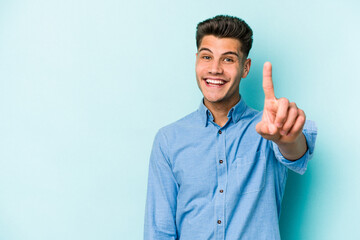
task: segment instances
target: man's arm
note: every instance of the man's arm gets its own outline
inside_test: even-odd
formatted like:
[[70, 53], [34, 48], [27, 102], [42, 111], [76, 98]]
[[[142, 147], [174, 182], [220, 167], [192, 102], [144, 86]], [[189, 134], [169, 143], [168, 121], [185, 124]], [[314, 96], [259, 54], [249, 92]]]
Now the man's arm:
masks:
[[308, 148], [305, 136], [301, 133], [298, 138], [294, 143], [277, 143], [278, 147], [279, 147], [280, 151], [285, 158], [293, 161], [301, 158], [306, 152]]
[[172, 171], [168, 155], [168, 145], [165, 137], [161, 131], [159, 131], [155, 138], [151, 154], [149, 167], [148, 184], [145, 216], [144, 237], [145, 240], [158, 240], [162, 239], [171, 240], [177, 240], [177, 235], [175, 222], [176, 208], [176, 203], [178, 188], [175, 178]]
[[275, 96], [272, 78], [272, 67], [270, 62], [266, 62], [264, 65], [263, 74], [263, 88], [265, 95], [265, 101], [262, 119], [256, 126], [256, 131], [264, 138], [272, 141], [277, 144], [281, 152], [286, 159], [293, 161], [302, 157], [306, 152], [308, 148], [306, 140], [302, 130], [304, 126], [306, 118], [304, 111], [298, 108], [295, 103], [289, 101], [288, 99], [284, 98], [277, 99]]

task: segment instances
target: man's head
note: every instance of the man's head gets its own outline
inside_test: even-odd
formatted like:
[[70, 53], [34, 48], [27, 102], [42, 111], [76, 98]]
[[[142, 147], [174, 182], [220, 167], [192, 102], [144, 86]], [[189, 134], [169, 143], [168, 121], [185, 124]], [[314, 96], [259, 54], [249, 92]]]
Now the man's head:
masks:
[[225, 16], [216, 16], [216, 17], [206, 20], [198, 24], [196, 36], [198, 50], [196, 56], [196, 76], [198, 85], [204, 96], [205, 104], [210, 103], [220, 103], [224, 106], [231, 106], [237, 103], [240, 99], [239, 86], [241, 78], [245, 78], [249, 72], [251, 64], [251, 59], [247, 59], [248, 54], [252, 43], [252, 31], [248, 25], [242, 20], [235, 17]]
[[196, 42], [198, 50], [204, 36], [208, 35], [212, 35], [221, 38], [233, 38], [239, 40], [241, 44], [241, 50], [246, 58], [247, 57], [252, 46], [253, 38], [252, 39], [253, 34], [252, 30], [247, 23], [243, 20], [236, 17], [229, 16], [225, 15], [219, 15], [212, 18], [208, 19], [201, 22], [197, 25], [196, 38]]

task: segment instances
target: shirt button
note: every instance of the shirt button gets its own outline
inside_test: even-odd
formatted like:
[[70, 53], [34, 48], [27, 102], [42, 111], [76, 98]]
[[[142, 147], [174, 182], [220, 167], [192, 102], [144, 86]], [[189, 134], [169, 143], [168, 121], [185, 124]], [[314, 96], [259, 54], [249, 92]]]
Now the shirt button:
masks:
[[222, 164], [223, 162], [223, 160], [219, 160], [219, 163]]
[[222, 131], [220, 130], [217, 132], [220, 134], [222, 134]]
[[220, 193], [223, 193], [223, 190], [221, 188]]
[[221, 224], [221, 220], [218, 220], [217, 223], [220, 224]]

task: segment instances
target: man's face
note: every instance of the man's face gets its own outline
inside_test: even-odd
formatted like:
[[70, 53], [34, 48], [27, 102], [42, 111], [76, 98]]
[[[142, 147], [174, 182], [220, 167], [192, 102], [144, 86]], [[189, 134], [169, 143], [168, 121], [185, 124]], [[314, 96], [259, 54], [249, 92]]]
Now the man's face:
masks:
[[232, 38], [218, 38], [212, 35], [205, 35], [203, 38], [196, 54], [196, 78], [199, 87], [204, 96], [204, 101], [214, 103], [235, 104], [239, 99], [239, 85], [241, 78], [245, 78], [249, 71], [251, 62], [250, 58], [245, 60], [243, 53], [239, 50], [241, 49], [241, 44], [239, 40]]

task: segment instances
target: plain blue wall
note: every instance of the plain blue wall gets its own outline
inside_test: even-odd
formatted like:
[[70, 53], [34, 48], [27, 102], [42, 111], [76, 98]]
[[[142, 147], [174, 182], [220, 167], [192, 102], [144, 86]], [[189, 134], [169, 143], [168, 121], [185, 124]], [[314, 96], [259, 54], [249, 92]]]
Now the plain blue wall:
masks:
[[154, 135], [159, 128], [174, 121], [196, 109], [202, 98], [195, 81], [195, 27], [198, 22], [218, 14], [235, 15], [245, 19], [254, 30], [254, 44], [250, 56], [253, 62], [250, 75], [241, 82], [241, 93], [248, 104], [257, 109], [262, 110], [263, 98], [261, 83], [262, 66], [265, 61], [272, 61], [276, 94], [294, 101], [305, 110], [308, 118], [317, 121], [319, 133], [315, 156], [309, 164], [307, 173], [302, 177], [290, 172], [284, 200], [280, 225], [283, 239], [359, 239], [360, 190], [359, 103], [359, 62], [360, 48], [359, 39], [360, 5], [356, 0], [282, 1], [166, 1], [64, 0], [60, 1], [38, 0], [1, 0], [0, 5], [0, 240], [129, 239], [142, 239], [143, 221], [149, 156]]

